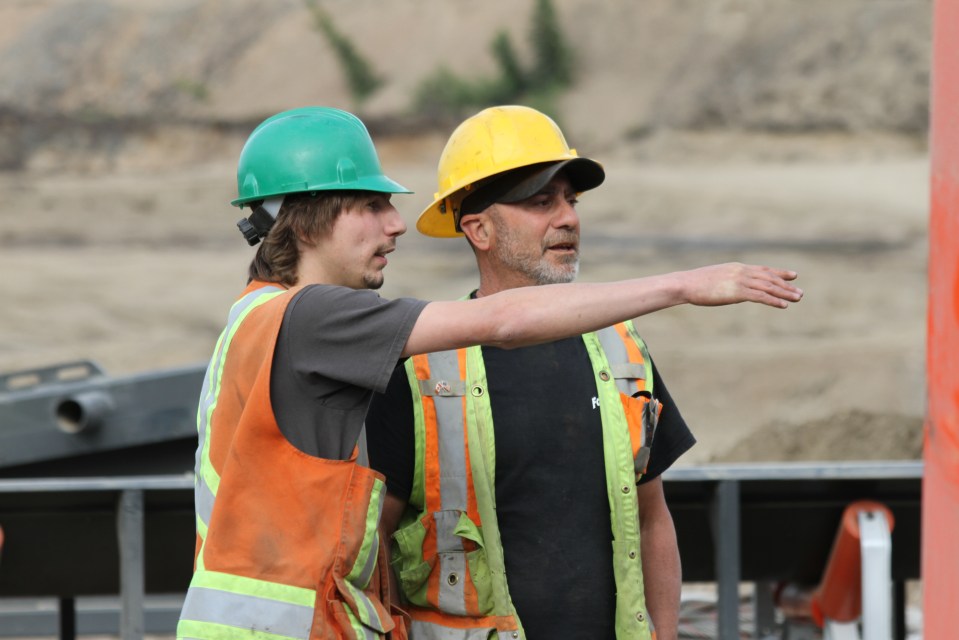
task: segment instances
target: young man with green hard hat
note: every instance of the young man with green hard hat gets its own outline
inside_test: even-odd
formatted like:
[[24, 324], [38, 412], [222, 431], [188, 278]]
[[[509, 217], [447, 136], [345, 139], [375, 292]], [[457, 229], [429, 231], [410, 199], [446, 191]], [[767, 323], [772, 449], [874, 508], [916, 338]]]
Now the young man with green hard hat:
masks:
[[[412, 617], [413, 638], [464, 639], [479, 637], [586, 640], [640, 639], [676, 637], [681, 576], [675, 532], [663, 495], [661, 473], [695, 442], [669, 394], [631, 320], [579, 335], [508, 351], [495, 344], [416, 355], [397, 368], [385, 394], [375, 396], [366, 420], [371, 466], [385, 474], [387, 489], [381, 532], [394, 540], [392, 562], [403, 605]], [[550, 117], [524, 106], [489, 107], [465, 121], [452, 134], [439, 160], [437, 194], [418, 220], [417, 229], [432, 237], [466, 237], [477, 259], [480, 286], [469, 297], [476, 303], [505, 294], [567, 287], [577, 275], [579, 252], [578, 194], [599, 186], [606, 176], [600, 163], [577, 155]]]
[[237, 206], [251, 208], [238, 227], [249, 243], [259, 245], [249, 268], [249, 283], [231, 309], [212, 356], [200, 395], [195, 495], [197, 535], [194, 575], [181, 613], [177, 637], [198, 639], [247, 638], [406, 638], [408, 620], [389, 604], [387, 569], [377, 528], [385, 491], [382, 475], [364, 466], [360, 436], [371, 393], [384, 390], [397, 361], [411, 355], [481, 343], [512, 347], [573, 335], [679, 303], [724, 304], [750, 300], [781, 307], [802, 297], [789, 272], [738, 264], [615, 283], [534, 288], [506, 292], [474, 301], [429, 302], [411, 299], [384, 300], [377, 295], [388, 260], [406, 226], [391, 201], [391, 194], [409, 192], [384, 174], [366, 127], [354, 115], [332, 108], [309, 107], [282, 112], [264, 121], [250, 135], [239, 158]]

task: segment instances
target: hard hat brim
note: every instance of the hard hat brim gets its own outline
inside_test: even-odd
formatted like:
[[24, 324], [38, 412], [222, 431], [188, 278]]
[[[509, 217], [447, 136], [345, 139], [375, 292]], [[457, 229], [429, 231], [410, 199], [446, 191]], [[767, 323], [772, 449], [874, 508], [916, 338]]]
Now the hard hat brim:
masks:
[[543, 189], [559, 172], [564, 171], [573, 189], [578, 193], [590, 190], [599, 186], [605, 180], [605, 172], [600, 164], [587, 158], [574, 158], [554, 163], [547, 163], [542, 167], [530, 172], [504, 192], [495, 196], [490, 204], [519, 202], [535, 195]]
[[348, 183], [331, 183], [312, 185], [303, 184], [301, 188], [291, 190], [286, 188], [279, 190], [275, 193], [264, 193], [231, 201], [231, 205], [241, 207], [248, 203], [277, 196], [298, 193], [332, 191], [363, 191], [385, 193], [410, 194], [415, 193], [384, 175], [362, 177]]
[[[605, 179], [605, 171], [600, 163], [588, 158], [575, 157], [567, 159], [530, 165], [502, 172], [503, 180], [495, 177], [473, 196], [474, 204], [470, 211], [464, 211], [462, 215], [477, 213], [498, 202], [507, 203], [518, 202], [534, 195], [542, 189], [561, 171], [565, 172], [574, 190], [579, 193], [593, 189], [601, 185]], [[415, 228], [422, 234], [433, 237], [458, 237], [463, 235], [458, 229], [453, 211], [444, 211], [446, 200], [454, 193], [449, 193], [439, 197], [420, 214]], [[514, 175], [517, 179], [509, 180]]]

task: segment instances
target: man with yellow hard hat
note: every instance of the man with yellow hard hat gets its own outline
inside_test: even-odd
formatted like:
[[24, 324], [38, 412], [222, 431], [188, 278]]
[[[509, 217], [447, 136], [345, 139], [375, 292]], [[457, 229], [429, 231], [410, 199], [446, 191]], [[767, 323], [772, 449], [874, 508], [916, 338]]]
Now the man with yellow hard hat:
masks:
[[[547, 639], [676, 638], [681, 574], [674, 526], [664, 498], [660, 474], [695, 443], [631, 320], [579, 336], [510, 350], [479, 346], [414, 356], [396, 370], [385, 394], [375, 396], [366, 421], [371, 466], [386, 475], [387, 491], [381, 531], [392, 538], [392, 569], [406, 609], [413, 618], [412, 637], [458, 639], [481, 637]], [[571, 282], [578, 271], [580, 221], [576, 210], [577, 194], [598, 187], [606, 176], [600, 163], [577, 156], [551, 118], [524, 106], [503, 106], [486, 109], [462, 123], [451, 135], [438, 164], [438, 194], [416, 223], [419, 231], [431, 237], [466, 237], [475, 255], [481, 284], [469, 297], [477, 300], [509, 290]]]
[[235, 205], [251, 210], [237, 225], [250, 245], [259, 245], [248, 269], [248, 283], [231, 308], [212, 354], [199, 399], [196, 468], [196, 543], [193, 575], [181, 613], [176, 636], [183, 639], [276, 638], [307, 640], [406, 638], [407, 618], [389, 607], [387, 570], [377, 528], [384, 492], [383, 477], [363, 464], [361, 430], [371, 395], [385, 389], [397, 361], [408, 356], [480, 343], [514, 347], [572, 335], [675, 304], [727, 304], [750, 299], [781, 307], [802, 294], [787, 282], [794, 273], [732, 265], [608, 284], [567, 284], [504, 292], [475, 301], [430, 302], [405, 298], [386, 300], [374, 293], [382, 284], [388, 257], [407, 228], [390, 197], [408, 191], [384, 174], [366, 126], [352, 114], [328, 107], [302, 107], [271, 116], [254, 129], [239, 156]]

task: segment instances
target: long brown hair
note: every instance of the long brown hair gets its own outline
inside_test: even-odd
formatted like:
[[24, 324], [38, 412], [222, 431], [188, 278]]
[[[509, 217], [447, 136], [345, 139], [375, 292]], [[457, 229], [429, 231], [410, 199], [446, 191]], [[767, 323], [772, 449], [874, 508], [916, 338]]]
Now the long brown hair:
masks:
[[[311, 245], [331, 232], [335, 221], [342, 212], [356, 206], [366, 195], [361, 191], [325, 191], [293, 194], [286, 197], [271, 230], [261, 243], [249, 267], [249, 279], [282, 284], [286, 286], [294, 286], [298, 281], [299, 242]], [[251, 203], [253, 209], [261, 203]]]

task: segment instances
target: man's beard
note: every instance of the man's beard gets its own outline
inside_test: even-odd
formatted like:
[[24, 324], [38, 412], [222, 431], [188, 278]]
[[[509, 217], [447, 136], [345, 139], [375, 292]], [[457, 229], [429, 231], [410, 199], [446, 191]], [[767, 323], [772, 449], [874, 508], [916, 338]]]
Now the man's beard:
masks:
[[363, 279], [366, 288], [372, 290], [378, 290], [383, 286], [385, 278], [382, 272], [375, 272], [377, 273], [365, 275]]
[[[497, 237], [499, 241], [496, 245], [493, 255], [494, 259], [516, 272], [523, 274], [532, 282], [539, 285], [573, 282], [578, 275], [579, 263], [578, 251], [561, 257], [560, 263], [549, 261], [542, 247], [531, 249], [522, 249], [505, 225], [498, 221], [493, 221], [497, 228]], [[574, 243], [577, 239], [575, 234], [566, 234], [572, 236], [558, 241]], [[556, 244], [555, 240], [548, 244]]]

